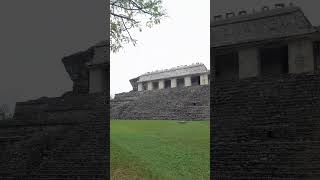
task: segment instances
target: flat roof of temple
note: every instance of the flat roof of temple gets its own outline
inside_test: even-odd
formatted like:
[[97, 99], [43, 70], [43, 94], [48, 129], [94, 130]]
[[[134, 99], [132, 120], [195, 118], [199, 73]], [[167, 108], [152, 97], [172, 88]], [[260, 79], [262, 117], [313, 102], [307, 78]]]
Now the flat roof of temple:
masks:
[[261, 10], [260, 12], [255, 12], [250, 14], [236, 15], [232, 17], [222, 19], [211, 22], [211, 28], [212, 32], [211, 39], [211, 47], [219, 47], [257, 41], [301, 35], [317, 32], [317, 29], [313, 27], [300, 8], [295, 6], [289, 6], [287, 7], [281, 7], [270, 9]]
[[208, 73], [208, 70], [205, 65], [201, 63], [196, 63], [198, 64], [194, 64], [187, 66], [188, 65], [183, 66], [179, 66], [174, 68], [158, 71], [157, 71], [146, 73], [140, 76], [138, 82], [143, 82], [155, 80], [166, 79], [176, 77], [186, 76], [188, 75], [199, 74]]

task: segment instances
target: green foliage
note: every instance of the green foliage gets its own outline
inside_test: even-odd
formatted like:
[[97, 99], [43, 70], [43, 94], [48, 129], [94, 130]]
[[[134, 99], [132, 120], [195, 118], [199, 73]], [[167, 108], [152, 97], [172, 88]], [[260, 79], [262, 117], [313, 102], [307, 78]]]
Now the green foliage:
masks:
[[111, 51], [116, 52], [121, 48], [122, 48], [124, 43], [128, 43], [132, 42], [135, 46], [137, 40], [132, 37], [130, 32], [134, 29], [139, 29], [141, 32], [143, 26], [151, 27], [156, 24], [159, 24], [161, 19], [165, 14], [164, 10], [162, 6], [162, 0], [111, 0], [110, 5], [110, 25], [111, 47]]
[[203, 121], [180, 124], [175, 121], [157, 120], [139, 120], [135, 121], [131, 120], [112, 120], [111, 123], [111, 179], [129, 179], [125, 177], [135, 177], [131, 179], [186, 179], [209, 179], [210, 175], [210, 136], [209, 121]]

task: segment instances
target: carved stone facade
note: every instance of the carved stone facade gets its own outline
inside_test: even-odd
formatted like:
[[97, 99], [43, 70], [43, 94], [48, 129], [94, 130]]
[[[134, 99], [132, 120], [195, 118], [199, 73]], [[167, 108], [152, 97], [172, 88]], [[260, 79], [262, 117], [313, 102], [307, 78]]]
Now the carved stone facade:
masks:
[[84, 94], [100, 92], [105, 92], [107, 87], [107, 70], [106, 68], [108, 64], [109, 57], [108, 48], [109, 46], [106, 41], [103, 41], [85, 51], [80, 52], [63, 58], [62, 61], [70, 77], [73, 82], [73, 94]]
[[288, 73], [298, 73], [316, 71], [319, 63], [319, 52], [320, 33], [317, 27], [312, 26], [309, 21], [304, 15], [300, 8], [292, 6], [286, 7], [272, 9], [266, 8], [262, 11], [251, 14], [246, 14], [218, 20], [211, 24], [211, 40], [212, 62], [214, 66], [215, 75], [215, 79], [219, 81], [243, 79], [244, 78], [262, 76], [277, 76]]
[[212, 29], [211, 44], [212, 47], [219, 47], [227, 45], [243, 43], [284, 37], [312, 33], [316, 31], [309, 22], [304, 15], [300, 8], [296, 7], [287, 7], [285, 8], [280, 8], [265, 10], [251, 14], [246, 14], [237, 16], [215, 21], [211, 25]]
[[200, 85], [208, 85], [210, 77], [210, 71], [208, 71], [204, 64], [198, 63], [188, 66], [181, 66], [171, 69], [152, 72], [147, 73], [140, 76], [136, 78], [129, 80], [132, 86], [134, 91], [154, 90], [171, 88], [182, 87], [186, 87]]
[[89, 91], [89, 72], [85, 64], [85, 63], [89, 62], [92, 58], [95, 51], [91, 48], [86, 51], [80, 52], [63, 58], [62, 61], [64, 65], [66, 70], [68, 73], [70, 78], [73, 82], [73, 93], [76, 94], [87, 94]]

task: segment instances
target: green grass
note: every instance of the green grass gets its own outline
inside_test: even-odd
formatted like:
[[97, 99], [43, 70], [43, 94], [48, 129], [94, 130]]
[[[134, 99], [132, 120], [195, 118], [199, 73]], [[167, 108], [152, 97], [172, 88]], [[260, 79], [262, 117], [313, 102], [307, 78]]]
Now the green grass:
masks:
[[172, 179], [177, 180], [182, 179], [186, 180], [191, 179], [209, 179], [210, 175], [210, 148], [209, 121], [194, 121], [190, 123], [180, 124], [176, 121], [154, 120], [111, 120], [111, 179], [144, 179], [148, 180], [153, 179]]

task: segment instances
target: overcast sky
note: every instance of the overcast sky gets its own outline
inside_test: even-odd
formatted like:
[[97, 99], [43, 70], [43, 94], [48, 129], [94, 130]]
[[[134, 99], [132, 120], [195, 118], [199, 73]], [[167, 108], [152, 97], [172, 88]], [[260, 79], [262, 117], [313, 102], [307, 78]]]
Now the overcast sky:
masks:
[[61, 62], [62, 57], [79, 51], [84, 50], [102, 40], [106, 39], [106, 6], [104, 0], [0, 0], [0, 71], [0, 104], [7, 103], [12, 106], [16, 101], [24, 101], [37, 98], [44, 96], [59, 96], [63, 93], [72, 89], [72, 83], [67, 74]]
[[111, 79], [110, 90], [111, 94], [130, 91], [132, 88], [128, 79], [134, 78], [146, 72], [174, 67], [180, 65], [189, 65], [193, 63], [200, 62], [204, 63], [209, 69], [210, 65], [210, 50], [209, 46], [210, 40], [210, 31], [209, 27], [210, 21], [210, 0], [163, 0], [163, 5], [169, 17], [162, 20], [161, 24], [150, 29], [145, 27], [142, 32], [136, 33], [133, 36], [139, 41], [135, 47], [131, 44], [127, 45], [116, 54], [111, 54]]

